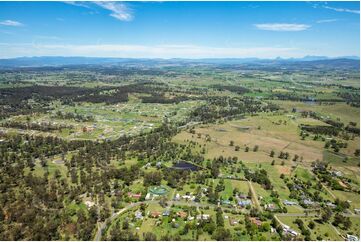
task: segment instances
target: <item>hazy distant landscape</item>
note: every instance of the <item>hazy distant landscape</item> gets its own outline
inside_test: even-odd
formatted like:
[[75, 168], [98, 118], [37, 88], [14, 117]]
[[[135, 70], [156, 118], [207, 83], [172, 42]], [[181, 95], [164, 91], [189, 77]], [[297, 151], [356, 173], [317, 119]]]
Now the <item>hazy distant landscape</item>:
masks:
[[[358, 240], [360, 236], [360, 79], [359, 40], [359, 5], [355, 3], [284, 3], [300, 23], [278, 23], [289, 14], [279, 13], [281, 17], [266, 14], [281, 3], [244, 2], [232, 3], [174, 3], [108, 2], [20, 3], [0, 3], [0, 34], [4, 39], [0, 46], [0, 119], [0, 240], [54, 240], [173, 241], [177, 240], [208, 241], [269, 241], [290, 240], [322, 241]], [[180, 29], [190, 27], [189, 38], [196, 42], [206, 35], [208, 40], [221, 41], [217, 32], [239, 23], [228, 18], [251, 20], [256, 16], [260, 20], [254, 24], [239, 22], [251, 42], [261, 40], [276, 44], [273, 48], [227, 47], [229, 40], [212, 48], [195, 45], [169, 45], [155, 46], [137, 43], [132, 32], [147, 33], [148, 21], [162, 15], [163, 22], [154, 21], [158, 35], [181, 40], [182, 36], [168, 29], [168, 25]], [[134, 39], [134, 45], [89, 45], [88, 34], [111, 41], [119, 32]], [[47, 7], [53, 20], [45, 23], [36, 18], [37, 6]], [[341, 32], [340, 37], [325, 43], [322, 38], [334, 34], [334, 28]], [[202, 19], [191, 18], [194, 22], [178, 22], [184, 15], [188, 18], [201, 13]], [[86, 24], [73, 31], [81, 21], [94, 21], [91, 31]], [[261, 11], [275, 23], [265, 23], [256, 11]], [[215, 10], [224, 16], [218, 22], [211, 19]], [[209, 32], [198, 35], [196, 30], [201, 23]], [[21, 36], [31, 39], [34, 32], [34, 44], [23, 43]], [[234, 42], [244, 38], [227, 30]], [[63, 28], [69, 27], [53, 36], [53, 27]], [[320, 19], [307, 21], [303, 18], [316, 15]], [[280, 49], [279, 42], [286, 47], [290, 41], [293, 46]], [[339, 26], [339, 21], [350, 21], [348, 25]], [[74, 45], [67, 43], [70, 38], [77, 39]], [[326, 24], [336, 24], [333, 28], [321, 26]], [[130, 24], [138, 27], [127, 32]], [[120, 29], [103, 28], [115, 25]], [[139, 48], [145, 54], [139, 58]], [[297, 33], [299, 42], [292, 39]], [[302, 46], [312, 40], [313, 45]]]

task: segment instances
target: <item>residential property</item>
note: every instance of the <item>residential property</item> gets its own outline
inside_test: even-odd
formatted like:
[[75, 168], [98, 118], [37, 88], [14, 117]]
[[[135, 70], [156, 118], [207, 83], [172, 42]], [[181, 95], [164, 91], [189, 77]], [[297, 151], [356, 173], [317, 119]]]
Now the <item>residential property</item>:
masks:
[[336, 208], [336, 205], [333, 203], [330, 202], [326, 203], [326, 207], [327, 206], [331, 208]]
[[225, 200], [223, 200], [221, 201], [222, 205], [229, 205], [232, 203], [227, 199]]
[[338, 177], [340, 177], [344, 174], [340, 171], [332, 171], [332, 175]]
[[136, 194], [138, 193], [136, 193], [128, 192], [128, 197], [136, 199], [140, 199], [142, 195], [141, 193]]
[[182, 211], [179, 211], [176, 213], [178, 217], [183, 218], [183, 219], [187, 217], [188, 214], [186, 212]]
[[145, 200], [148, 200], [146, 201], [153, 199], [150, 197], [152, 197], [151, 193], [147, 193], [146, 198], [145, 196]]
[[169, 210], [165, 210], [162, 214], [164, 216], [169, 216], [170, 215], [170, 211]]
[[249, 197], [245, 194], [241, 194], [243, 193], [239, 194], [238, 198], [239, 197], [241, 199], [246, 199]]
[[252, 204], [251, 200], [247, 199], [243, 199], [245, 200], [240, 200], [238, 201], [238, 205], [242, 207], [245, 207]]
[[303, 204], [307, 206], [312, 206], [316, 205], [316, 203], [309, 199], [306, 199], [302, 200]]
[[90, 201], [85, 201], [84, 203], [87, 207], [88, 209], [94, 206], [96, 204], [94, 202]]
[[347, 234], [347, 241], [359, 241], [359, 238], [356, 236]]
[[209, 220], [210, 219], [210, 215], [208, 214], [199, 214], [201, 215], [197, 215], [196, 219], [197, 217], [197, 220]]
[[251, 217], [249, 218], [251, 222], [252, 223], [258, 226], [258, 227], [262, 225], [262, 222], [259, 218], [255, 217]]
[[159, 195], [151, 193], [147, 193], [146, 197], [145, 198], [146, 201], [153, 200], [153, 199], [157, 199], [159, 196]]
[[276, 208], [275, 204], [271, 203], [269, 204], [265, 204], [264, 206], [265, 210], [272, 211], [274, 211]]
[[283, 225], [283, 231], [284, 233], [292, 236], [293, 237], [299, 236], [297, 235], [299, 234], [288, 226], [287, 225]]
[[239, 222], [237, 219], [230, 218], [229, 221], [230, 225], [233, 226], [237, 225]]
[[175, 201], [179, 201], [180, 199], [181, 198], [179, 193], [177, 193], [173, 199]]
[[290, 201], [286, 200], [283, 201], [284, 205], [297, 205], [297, 202]]
[[150, 213], [150, 217], [155, 218], [156, 218], [160, 217], [161, 213], [162, 212], [157, 211], [153, 211]]
[[135, 218], [138, 219], [143, 219], [143, 217], [142, 212], [138, 210], [138, 211], [135, 212]]

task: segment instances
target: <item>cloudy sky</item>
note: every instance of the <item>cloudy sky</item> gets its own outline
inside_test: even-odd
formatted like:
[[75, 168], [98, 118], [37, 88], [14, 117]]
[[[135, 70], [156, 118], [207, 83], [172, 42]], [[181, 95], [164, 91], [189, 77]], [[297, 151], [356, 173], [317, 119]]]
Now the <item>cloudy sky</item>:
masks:
[[360, 2], [0, 2], [0, 58], [6, 58], [24, 56], [72, 56], [117, 57], [174, 58], [237, 57], [259, 57], [264, 58], [287, 57], [302, 57], [308, 55], [342, 56], [359, 55], [360, 49]]

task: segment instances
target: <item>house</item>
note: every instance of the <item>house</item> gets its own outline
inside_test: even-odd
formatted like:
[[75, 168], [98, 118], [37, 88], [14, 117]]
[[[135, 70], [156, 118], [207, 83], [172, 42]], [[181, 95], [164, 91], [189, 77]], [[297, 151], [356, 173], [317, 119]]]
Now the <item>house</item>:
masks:
[[291, 229], [290, 229], [286, 232], [292, 236], [298, 236], [298, 233], [295, 231]]
[[173, 199], [175, 201], [179, 201], [180, 199], [180, 195], [178, 192]]
[[197, 220], [206, 220], [210, 219], [210, 215], [208, 214], [199, 214], [201, 215], [197, 215], [196, 219], [197, 217]]
[[137, 193], [134, 193], [128, 192], [128, 197], [136, 199], [140, 199], [142, 195], [141, 193], [135, 194]]
[[274, 211], [276, 208], [276, 206], [272, 203], [268, 204], [265, 204], [264, 206], [265, 210], [272, 211]]
[[290, 201], [286, 200], [283, 201], [284, 205], [297, 205], [297, 202]]
[[283, 229], [283, 232], [286, 234], [288, 234], [294, 237], [299, 235], [298, 234], [298, 233], [292, 229], [288, 226], [286, 225], [282, 225]]
[[262, 225], [262, 221], [258, 220], [260, 219], [256, 217], [251, 217], [249, 218], [251, 222], [252, 223], [258, 226], [258, 227]]
[[88, 127], [84, 126], [82, 129], [82, 130], [85, 134], [85, 132], [90, 132], [94, 130], [94, 128], [92, 127]]
[[147, 200], [147, 201], [152, 199], [152, 194], [151, 193], [147, 193], [146, 198], [145, 196], [145, 200]]
[[359, 241], [358, 237], [356, 236], [347, 234], [347, 241]]
[[233, 226], [237, 225], [239, 223], [238, 220], [230, 218], [229, 221], [230, 225]]
[[157, 211], [153, 211], [150, 213], [150, 217], [155, 218], [156, 218], [160, 217], [161, 213]]
[[247, 195], [243, 194], [239, 194], [239, 198], [242, 199], [246, 199], [249, 197]]
[[147, 193], [146, 198], [145, 196], [145, 200], [148, 200], [146, 201], [155, 199], [158, 197], [159, 197], [159, 195], [151, 193]]
[[94, 206], [96, 204], [94, 202], [90, 201], [86, 201], [84, 202], [86, 206], [88, 209]]
[[143, 216], [141, 211], [136, 211], [135, 214], [135, 218], [138, 219], [143, 219]]
[[301, 186], [297, 184], [294, 184], [292, 188], [294, 190], [302, 190], [305, 189]]
[[332, 175], [333, 175], [337, 177], [341, 177], [343, 175], [341, 171], [332, 171]]
[[186, 212], [182, 211], [179, 211], [175, 214], [177, 214], [177, 216], [183, 219], [187, 217], [188, 214]]
[[225, 200], [223, 200], [221, 201], [222, 205], [229, 205], [232, 203], [227, 199]]
[[165, 216], [169, 216], [170, 215], [170, 211], [169, 210], [165, 210], [162, 215]]
[[190, 221], [192, 221], [196, 218], [192, 216], [188, 216], [187, 220]]
[[329, 202], [325, 204], [327, 205], [325, 206], [327, 206], [333, 209], [334, 208], [336, 208], [336, 205], [330, 202]]
[[305, 204], [307, 206], [311, 206], [315, 205], [315, 202], [314, 202], [309, 199], [305, 199], [302, 201], [304, 205]]
[[252, 204], [251, 200], [247, 199], [243, 200], [239, 200], [238, 202], [238, 205], [242, 207], [245, 207]]

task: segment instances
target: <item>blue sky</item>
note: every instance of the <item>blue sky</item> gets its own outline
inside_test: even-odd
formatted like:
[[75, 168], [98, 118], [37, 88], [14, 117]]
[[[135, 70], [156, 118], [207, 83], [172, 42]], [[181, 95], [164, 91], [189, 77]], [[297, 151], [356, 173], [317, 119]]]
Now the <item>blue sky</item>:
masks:
[[247, 57], [273, 58], [278, 57], [302, 57], [308, 55], [344, 56], [359, 55], [360, 49], [360, 2], [0, 2], [0, 58], [6, 58], [22, 56], [71, 56], [164, 58]]

